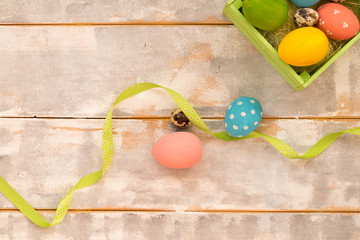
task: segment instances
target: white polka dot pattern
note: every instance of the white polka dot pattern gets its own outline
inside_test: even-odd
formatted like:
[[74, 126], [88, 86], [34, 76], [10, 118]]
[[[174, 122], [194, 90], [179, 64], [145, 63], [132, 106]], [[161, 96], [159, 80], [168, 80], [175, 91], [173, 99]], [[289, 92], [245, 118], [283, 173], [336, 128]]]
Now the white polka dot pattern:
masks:
[[[258, 124], [255, 124], [255, 122], [259, 123], [261, 121], [262, 117], [260, 114], [262, 111], [261, 105], [259, 103], [256, 99], [249, 97], [242, 97], [237, 99], [232, 103], [230, 104], [231, 108], [227, 110], [224, 121], [226, 124], [225, 128], [229, 135], [234, 137], [241, 136], [245, 136], [247, 135], [256, 129]], [[232, 128], [228, 126], [236, 126], [237, 128], [232, 127]]]

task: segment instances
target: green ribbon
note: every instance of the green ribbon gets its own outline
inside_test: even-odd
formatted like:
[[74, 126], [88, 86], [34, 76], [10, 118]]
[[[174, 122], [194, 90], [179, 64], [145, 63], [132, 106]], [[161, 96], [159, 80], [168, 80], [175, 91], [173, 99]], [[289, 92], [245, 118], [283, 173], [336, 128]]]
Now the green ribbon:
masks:
[[121, 93], [113, 104], [107, 116], [103, 127], [102, 136], [102, 154], [103, 166], [102, 170], [86, 175], [70, 190], [60, 202], [58, 206], [54, 217], [51, 223], [46, 220], [0, 176], [0, 191], [27, 217], [36, 224], [42, 227], [49, 227], [59, 224], [64, 218], [69, 208], [74, 192], [79, 189], [89, 186], [100, 180], [112, 162], [113, 154], [112, 112], [115, 106], [122, 101], [147, 90], [155, 88], [162, 88], [169, 94], [192, 123], [194, 125], [201, 130], [212, 135], [217, 138], [222, 140], [229, 141], [242, 140], [261, 137], [265, 139], [277, 149], [281, 153], [286, 157], [292, 159], [305, 159], [312, 158], [320, 154], [338, 138], [345, 133], [360, 135], [360, 128], [356, 128], [348, 130], [332, 133], [324, 137], [320, 140], [304, 154], [300, 155], [284, 142], [274, 137], [263, 134], [257, 132], [253, 132], [244, 137], [238, 138], [232, 137], [225, 132], [213, 133], [210, 130], [190, 104], [178, 93], [168, 88], [152, 83], [139, 83], [127, 89]]

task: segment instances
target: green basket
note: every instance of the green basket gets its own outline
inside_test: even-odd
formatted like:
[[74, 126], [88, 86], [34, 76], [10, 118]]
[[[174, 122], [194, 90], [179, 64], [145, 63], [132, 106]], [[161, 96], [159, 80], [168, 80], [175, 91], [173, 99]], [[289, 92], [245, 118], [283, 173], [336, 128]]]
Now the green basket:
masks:
[[241, 0], [230, 0], [226, 5], [223, 11], [224, 15], [235, 25], [256, 48], [264, 58], [268, 60], [272, 65], [291, 86], [297, 91], [305, 88], [311, 83], [326, 69], [340, 56], [352, 45], [360, 38], [360, 33], [358, 34], [348, 42], [330, 58], [315, 71], [312, 75], [305, 71], [299, 74], [288, 64], [283, 61], [279, 56], [276, 49], [260, 34], [255, 27], [250, 24], [239, 10], [241, 8], [243, 1]]

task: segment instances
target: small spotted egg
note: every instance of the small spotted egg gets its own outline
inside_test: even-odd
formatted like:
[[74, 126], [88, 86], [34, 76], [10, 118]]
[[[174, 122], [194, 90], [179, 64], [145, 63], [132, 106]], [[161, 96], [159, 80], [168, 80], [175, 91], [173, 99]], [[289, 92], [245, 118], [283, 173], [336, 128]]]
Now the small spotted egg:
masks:
[[261, 106], [259, 102], [255, 99], [251, 97], [240, 97], [230, 104], [226, 112], [225, 117], [225, 128], [227, 132], [230, 136], [237, 137], [242, 137], [247, 135], [254, 131], [259, 125], [262, 119], [263, 111]]
[[319, 14], [314, 10], [310, 8], [301, 8], [297, 10], [294, 15], [294, 20], [295, 24], [299, 27], [309, 27], [314, 26], [317, 22], [319, 18]]

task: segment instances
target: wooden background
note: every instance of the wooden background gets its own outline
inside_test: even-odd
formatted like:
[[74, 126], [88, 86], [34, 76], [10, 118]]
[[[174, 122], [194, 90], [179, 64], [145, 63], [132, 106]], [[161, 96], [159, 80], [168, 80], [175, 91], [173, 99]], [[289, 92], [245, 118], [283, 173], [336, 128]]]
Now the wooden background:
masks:
[[[222, 131], [224, 113], [229, 103], [238, 97], [246, 95], [257, 98], [263, 105], [265, 117], [258, 131], [281, 138], [300, 152], [304, 152], [324, 135], [339, 130], [360, 126], [360, 42], [354, 45], [313, 83], [305, 90], [295, 92], [232, 24], [221, 13], [227, 0], [180, 0], [176, 1], [154, 0], [52, 0], [0, 0], [0, 173], [21, 195], [50, 220], [60, 199], [84, 175], [101, 169], [101, 131], [104, 117], [118, 94], [131, 85], [142, 82], [154, 82], [172, 88], [186, 97], [206, 120], [213, 130]], [[47, 229], [40, 228], [27, 220], [4, 196], [0, 195], [0, 240], [27, 239], [172, 239], [190, 240], [195, 239], [335, 239], [360, 239], [360, 166], [359, 137], [345, 135], [321, 155], [306, 163], [286, 159], [264, 140], [256, 139], [239, 142], [223, 142], [191, 128], [202, 139], [204, 154], [200, 163], [188, 170], [172, 170], [159, 165], [151, 156], [151, 147], [158, 138], [175, 130], [167, 117], [176, 106], [164, 91], [152, 90], [125, 101], [114, 111], [114, 132], [115, 156], [112, 166], [100, 182], [76, 193], [67, 217], [60, 225]]]

